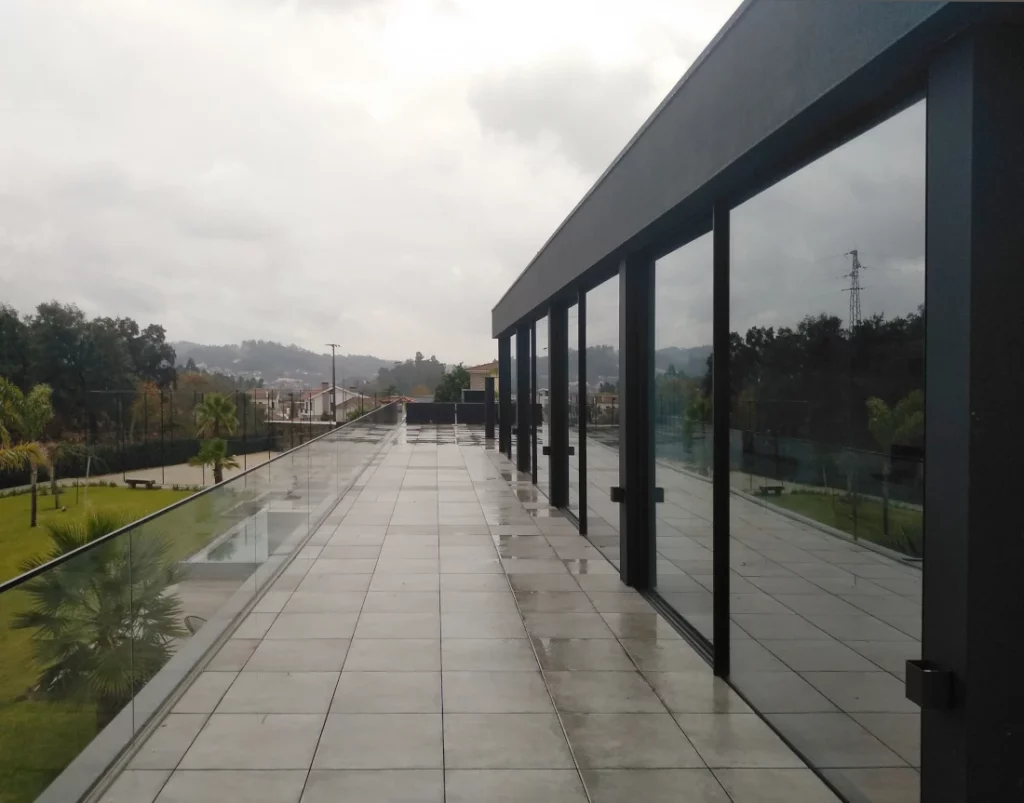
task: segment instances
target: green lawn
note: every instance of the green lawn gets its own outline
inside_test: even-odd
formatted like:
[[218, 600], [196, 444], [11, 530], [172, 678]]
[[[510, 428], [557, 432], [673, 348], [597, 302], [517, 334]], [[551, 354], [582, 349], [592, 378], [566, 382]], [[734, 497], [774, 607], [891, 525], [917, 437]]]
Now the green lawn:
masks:
[[889, 535], [885, 534], [882, 522], [883, 507], [881, 502], [873, 499], [860, 498], [857, 502], [856, 511], [844, 493], [838, 492], [834, 495], [825, 492], [803, 491], [792, 491], [770, 499], [771, 504], [777, 505], [853, 535], [914, 557], [921, 557], [923, 527], [922, 510], [889, 505]]
[[[88, 704], [61, 704], [19, 699], [35, 682], [38, 671], [33, 662], [29, 631], [11, 629], [11, 618], [28, 605], [28, 598], [16, 590], [0, 595], [0, 803], [30, 803], [43, 790], [95, 735], [96, 718], [94, 708]], [[30, 495], [0, 498], [0, 579], [7, 579], [18, 574], [23, 561], [50, 550], [45, 522], [81, 518], [88, 509], [117, 509], [132, 519], [137, 519], [189, 495], [191, 491], [149, 490], [101, 487], [80, 488], [77, 503], [74, 488], [63, 494], [60, 501], [67, 511], [55, 510], [51, 496], [39, 497], [39, 527], [29, 528]]]

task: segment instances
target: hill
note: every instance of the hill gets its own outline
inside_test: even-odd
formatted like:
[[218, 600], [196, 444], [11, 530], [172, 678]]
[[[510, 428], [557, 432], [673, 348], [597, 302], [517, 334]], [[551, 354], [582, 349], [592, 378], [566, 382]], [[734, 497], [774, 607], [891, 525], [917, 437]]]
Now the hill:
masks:
[[[205, 345], [187, 341], [173, 342], [178, 365], [185, 365], [190, 358], [199, 367], [214, 373], [248, 377], [262, 377], [267, 384], [281, 378], [293, 379], [305, 385], [312, 386], [331, 379], [331, 359], [329, 353], [318, 353], [293, 345], [284, 345], [273, 341], [249, 340], [237, 345]], [[337, 354], [336, 365], [338, 385], [349, 384], [356, 380], [365, 380], [374, 376], [380, 368], [393, 365], [394, 361], [367, 355]]]

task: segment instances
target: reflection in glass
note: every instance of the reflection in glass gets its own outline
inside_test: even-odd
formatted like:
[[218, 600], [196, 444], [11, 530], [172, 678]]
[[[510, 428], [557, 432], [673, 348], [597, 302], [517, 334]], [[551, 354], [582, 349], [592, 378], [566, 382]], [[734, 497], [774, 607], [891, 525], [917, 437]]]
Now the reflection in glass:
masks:
[[509, 457], [514, 463], [516, 459], [518, 422], [518, 378], [517, 355], [517, 338], [514, 332], [509, 336], [510, 346], [510, 371], [511, 401], [510, 410], [511, 420], [509, 450]]
[[665, 500], [656, 507], [657, 548], [656, 587], [660, 595], [707, 638], [712, 639], [712, 378], [710, 361], [712, 336], [712, 245], [709, 233], [657, 261], [655, 268], [655, 441], [654, 445], [656, 485], [664, 489]]
[[543, 453], [543, 447], [548, 443], [546, 432], [549, 419], [550, 387], [548, 362], [549, 358], [548, 349], [548, 317], [543, 317], [535, 323], [536, 340], [535, 369], [536, 386], [534, 391], [535, 403], [531, 420], [535, 446], [534, 454], [536, 461], [535, 474], [539, 490], [546, 495], [549, 489], [549, 461]]
[[580, 419], [583, 405], [586, 399], [585, 388], [580, 382], [579, 369], [579, 304], [574, 304], [568, 310], [568, 366], [569, 388], [568, 408], [569, 424], [569, 444], [571, 448], [569, 459], [569, 509], [578, 519], [581, 515], [580, 502]]
[[619, 277], [615, 276], [587, 293], [586, 316], [587, 425], [587, 443], [585, 473], [588, 486], [587, 496], [588, 538], [617, 566], [619, 558], [619, 507], [610, 500], [610, 488], [619, 485], [619, 365], [618, 354], [619, 332]]
[[[892, 800], [917, 800], [918, 709], [904, 698], [904, 660], [920, 657], [923, 453], [925, 105], [922, 101], [753, 198], [733, 212], [731, 254], [731, 427], [730, 440], [732, 567], [733, 677], [739, 688], [806, 757], [851, 798], [870, 798], [883, 775]], [[856, 760], [858, 773], [843, 770]]]

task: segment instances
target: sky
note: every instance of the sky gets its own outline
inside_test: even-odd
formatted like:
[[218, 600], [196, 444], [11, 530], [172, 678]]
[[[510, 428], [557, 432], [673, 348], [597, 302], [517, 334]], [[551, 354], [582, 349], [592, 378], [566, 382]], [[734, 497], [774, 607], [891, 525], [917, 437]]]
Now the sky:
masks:
[[[399, 360], [419, 351], [448, 362], [484, 362], [497, 353], [490, 335], [490, 310], [546, 240], [738, 6], [738, 0], [630, 0], [628, 15], [617, 0], [178, 0], [4, 0], [0, 5], [0, 300], [26, 312], [47, 299], [76, 303], [90, 315], [125, 316], [166, 326], [169, 339], [228, 344], [254, 338], [294, 343], [320, 352], [327, 341], [342, 343], [341, 351]], [[829, 252], [851, 247], [837, 237]]]

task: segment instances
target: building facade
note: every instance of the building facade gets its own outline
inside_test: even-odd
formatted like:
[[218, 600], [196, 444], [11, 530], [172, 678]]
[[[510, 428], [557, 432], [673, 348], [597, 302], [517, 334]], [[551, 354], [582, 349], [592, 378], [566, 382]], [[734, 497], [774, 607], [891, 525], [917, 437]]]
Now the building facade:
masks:
[[[1024, 434], [1013, 399], [1024, 397], [1024, 373], [1015, 367], [1024, 333], [1016, 299], [1024, 288], [1024, 137], [1024, 17], [1018, 4], [865, 2], [815, 3], [746, 1], [505, 294], [491, 313], [501, 376], [499, 446], [659, 610], [741, 696], [844, 800], [890, 802], [1018, 801], [1024, 778], [1024, 703], [1010, 670], [1024, 654], [1016, 632], [1024, 615], [1016, 568], [1024, 562], [1024, 543], [1016, 535], [1015, 456]], [[514, 398], [537, 400], [536, 355], [548, 358], [550, 409], [542, 428]], [[579, 392], [616, 371], [613, 417], [606, 396]]]

